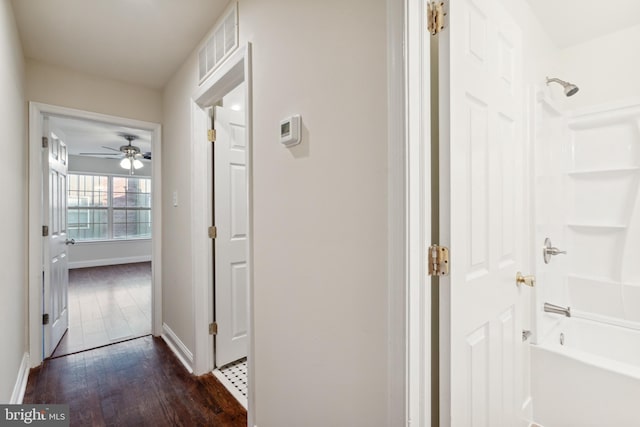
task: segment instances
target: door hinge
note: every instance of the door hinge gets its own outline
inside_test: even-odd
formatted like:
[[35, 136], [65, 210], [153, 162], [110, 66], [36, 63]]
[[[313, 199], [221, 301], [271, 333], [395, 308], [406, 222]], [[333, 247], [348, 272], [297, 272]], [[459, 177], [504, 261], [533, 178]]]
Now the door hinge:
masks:
[[217, 238], [217, 228], [216, 226], [212, 226], [208, 228], [208, 234], [209, 238], [213, 239]]
[[45, 225], [43, 225], [42, 228], [42, 235], [43, 237], [47, 237], [49, 234], [49, 227]]
[[214, 322], [209, 324], [209, 334], [212, 335], [217, 335], [218, 331], [218, 326], [216, 322]]
[[44, 136], [42, 138], [42, 148], [48, 148], [49, 140], [48, 142], [48, 137]]
[[47, 313], [48, 314], [43, 314], [42, 319], [42, 324], [45, 325], [49, 324], [49, 314]]
[[428, 252], [428, 265], [429, 263], [428, 272], [429, 276], [445, 276], [449, 274], [449, 250], [447, 247], [436, 245], [430, 245]]
[[431, 35], [435, 35], [442, 31], [445, 27], [444, 17], [447, 15], [444, 9], [444, 2], [440, 1], [429, 1], [427, 5], [427, 29]]
[[209, 129], [207, 132], [207, 137], [209, 142], [215, 142], [216, 140], [216, 130], [214, 129]]

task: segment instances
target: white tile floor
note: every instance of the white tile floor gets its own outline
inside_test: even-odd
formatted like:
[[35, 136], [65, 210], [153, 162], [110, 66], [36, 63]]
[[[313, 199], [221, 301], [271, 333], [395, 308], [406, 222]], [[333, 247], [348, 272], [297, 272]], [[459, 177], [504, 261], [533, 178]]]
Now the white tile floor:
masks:
[[215, 376], [220, 379], [223, 384], [246, 409], [247, 407], [247, 359], [245, 358], [222, 367], [218, 370], [214, 371]]
[[151, 263], [138, 263], [122, 265], [87, 268], [70, 270], [69, 291], [69, 328], [53, 355], [55, 357], [89, 349], [149, 334], [151, 330]]

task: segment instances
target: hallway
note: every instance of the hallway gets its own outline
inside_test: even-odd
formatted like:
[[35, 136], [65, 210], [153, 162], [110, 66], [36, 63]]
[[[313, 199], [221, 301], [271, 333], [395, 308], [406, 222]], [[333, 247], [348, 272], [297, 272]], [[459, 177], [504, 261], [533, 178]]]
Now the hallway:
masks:
[[198, 426], [243, 427], [247, 425], [246, 411], [211, 374], [195, 377], [189, 374], [176, 358], [162, 339], [147, 336], [88, 351], [48, 360], [30, 372], [24, 403], [52, 403], [69, 404], [71, 426]]

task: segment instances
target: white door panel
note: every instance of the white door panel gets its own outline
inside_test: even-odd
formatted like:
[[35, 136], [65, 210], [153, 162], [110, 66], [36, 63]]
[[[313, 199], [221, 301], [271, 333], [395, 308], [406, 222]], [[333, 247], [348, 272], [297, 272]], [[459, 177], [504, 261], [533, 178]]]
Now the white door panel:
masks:
[[216, 336], [215, 367], [220, 367], [247, 356], [248, 306], [248, 287], [247, 264], [248, 248], [247, 241], [248, 219], [248, 201], [246, 163], [246, 142], [244, 114], [222, 107], [216, 107], [214, 113], [217, 136], [214, 145], [214, 212], [217, 235], [215, 242], [215, 318], [219, 329]]
[[442, 143], [450, 163], [440, 168], [447, 176], [441, 179], [451, 185], [440, 193], [451, 203], [442, 203], [447, 229], [443, 234], [451, 251], [450, 276], [441, 282], [448, 292], [448, 306], [442, 311], [450, 317], [443, 320], [448, 331], [450, 365], [444, 364], [448, 371], [442, 375], [448, 382], [444, 386], [450, 406], [443, 412], [451, 418], [443, 420], [442, 425], [463, 426], [509, 427], [519, 425], [521, 399], [521, 310], [518, 303], [521, 290], [516, 286], [515, 275], [523, 267], [525, 238], [523, 215], [523, 165], [521, 31], [497, 0], [452, 0], [449, 4], [447, 35], [441, 48], [444, 64], [448, 64], [450, 81], [440, 92], [450, 96], [443, 102], [448, 109], [450, 139]]
[[44, 118], [44, 129], [48, 139], [48, 149], [43, 149], [43, 187], [46, 191], [43, 203], [43, 223], [48, 226], [48, 236], [45, 237], [43, 266], [44, 274], [43, 283], [44, 305], [43, 310], [49, 317], [49, 322], [44, 327], [44, 357], [49, 357], [55, 349], [68, 327], [68, 267], [67, 234], [67, 179], [68, 157], [66, 143], [59, 137], [63, 134], [57, 130], [53, 132], [49, 129], [48, 118]]

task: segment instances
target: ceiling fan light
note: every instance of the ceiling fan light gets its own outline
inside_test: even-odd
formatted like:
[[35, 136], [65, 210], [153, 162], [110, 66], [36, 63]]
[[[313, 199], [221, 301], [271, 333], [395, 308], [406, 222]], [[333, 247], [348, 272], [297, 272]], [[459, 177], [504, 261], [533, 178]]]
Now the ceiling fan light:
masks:
[[125, 157], [120, 163], [120, 167], [124, 168], [125, 169], [130, 169], [131, 167], [131, 160], [127, 157]]
[[139, 169], [143, 167], [144, 166], [142, 162], [140, 160], [136, 159], [134, 160], [133, 161], [133, 166], [135, 169]]

